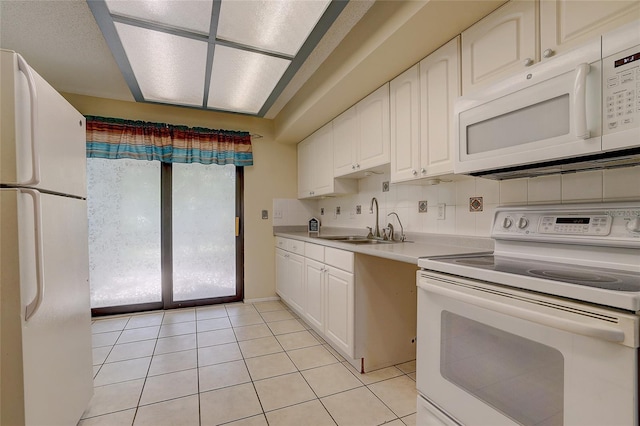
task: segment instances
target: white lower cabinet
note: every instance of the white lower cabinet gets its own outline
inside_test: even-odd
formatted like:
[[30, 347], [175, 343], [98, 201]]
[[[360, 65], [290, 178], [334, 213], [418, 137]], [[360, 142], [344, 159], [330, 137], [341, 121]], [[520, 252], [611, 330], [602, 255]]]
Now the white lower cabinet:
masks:
[[316, 331], [322, 335], [334, 348], [338, 349], [348, 356], [354, 359], [354, 273], [354, 253], [310, 243], [305, 243], [305, 268], [306, 308], [302, 315]]
[[[293, 240], [278, 238], [276, 244], [276, 290], [279, 296], [327, 341], [346, 355], [354, 358], [354, 254], [351, 252]], [[279, 248], [283, 246], [291, 247], [293, 241], [304, 247], [305, 257]]]
[[320, 330], [324, 330], [325, 322], [325, 290], [326, 286], [325, 279], [325, 266], [323, 263], [307, 258], [305, 260], [304, 272], [306, 287], [306, 313], [305, 317], [312, 326]]
[[356, 256], [353, 252], [287, 238], [276, 237], [276, 289], [279, 296], [298, 316], [360, 372], [370, 371], [410, 361], [415, 359], [416, 313], [416, 288], [415, 283], [416, 265], [367, 255]]
[[324, 330], [325, 338], [336, 346], [352, 358], [354, 358], [354, 275], [330, 266], [325, 270], [326, 282], [326, 318]]
[[276, 291], [281, 298], [295, 309], [303, 311], [305, 304], [304, 271], [304, 258], [300, 253], [304, 252], [304, 243], [294, 240], [278, 238], [276, 244]]

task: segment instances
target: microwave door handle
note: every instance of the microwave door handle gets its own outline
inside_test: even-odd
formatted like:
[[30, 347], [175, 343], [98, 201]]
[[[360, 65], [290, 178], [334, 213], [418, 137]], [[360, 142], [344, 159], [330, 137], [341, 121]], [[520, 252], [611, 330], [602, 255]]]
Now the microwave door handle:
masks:
[[587, 80], [587, 76], [590, 71], [590, 65], [587, 63], [582, 63], [577, 66], [575, 72], [575, 77], [573, 99], [574, 123], [575, 137], [577, 138], [586, 140], [590, 137], [590, 133], [587, 124], [586, 88]]
[[536, 323], [572, 333], [579, 334], [615, 343], [622, 343], [625, 339], [625, 335], [624, 331], [611, 327], [588, 324], [573, 320], [518, 307], [497, 301], [438, 286], [419, 283], [419, 287], [426, 291], [496, 312]]

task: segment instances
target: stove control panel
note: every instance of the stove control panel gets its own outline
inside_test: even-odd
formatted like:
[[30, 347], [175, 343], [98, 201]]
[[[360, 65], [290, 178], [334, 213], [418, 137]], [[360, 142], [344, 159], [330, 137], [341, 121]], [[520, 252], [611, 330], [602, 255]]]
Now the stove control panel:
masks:
[[607, 244], [606, 241], [628, 242], [634, 244], [640, 243], [640, 203], [632, 202], [624, 205], [620, 203], [581, 205], [532, 206], [520, 207], [499, 207], [495, 215], [492, 232], [492, 237], [496, 239], [507, 239], [529, 241], [569, 242], [573, 240], [586, 242], [590, 240], [598, 244]]
[[611, 228], [612, 220], [611, 216], [542, 216], [538, 226], [538, 232], [548, 234], [560, 234], [565, 235], [569, 234], [590, 235], [609, 235]]

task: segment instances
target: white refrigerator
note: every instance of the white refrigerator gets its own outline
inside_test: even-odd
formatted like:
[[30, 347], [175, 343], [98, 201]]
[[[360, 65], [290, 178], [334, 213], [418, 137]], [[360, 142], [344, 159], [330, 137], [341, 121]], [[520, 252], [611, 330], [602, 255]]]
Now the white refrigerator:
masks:
[[86, 194], [85, 119], [14, 51], [0, 50], [0, 350], [0, 425], [76, 425], [93, 393], [93, 379], [89, 290]]

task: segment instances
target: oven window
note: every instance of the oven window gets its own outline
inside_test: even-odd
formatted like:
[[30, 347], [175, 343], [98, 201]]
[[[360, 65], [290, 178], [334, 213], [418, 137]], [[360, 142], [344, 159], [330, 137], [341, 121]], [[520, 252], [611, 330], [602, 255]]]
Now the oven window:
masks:
[[568, 134], [570, 130], [570, 103], [569, 95], [565, 94], [524, 108], [501, 115], [467, 126], [467, 154], [474, 154], [502, 149], [537, 141], [544, 140]]
[[563, 425], [563, 416], [564, 358], [559, 351], [550, 347], [443, 310], [442, 317], [440, 370], [443, 377], [522, 425]]

